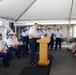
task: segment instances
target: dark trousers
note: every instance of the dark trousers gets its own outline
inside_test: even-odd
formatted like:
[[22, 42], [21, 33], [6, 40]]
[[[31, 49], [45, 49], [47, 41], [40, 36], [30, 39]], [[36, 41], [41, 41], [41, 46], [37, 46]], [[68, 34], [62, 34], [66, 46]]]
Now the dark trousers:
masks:
[[51, 44], [51, 50], [53, 48], [54, 44], [54, 40], [53, 36], [49, 37], [51, 38], [51, 40], [48, 45], [49, 47]]
[[30, 62], [34, 62], [35, 60], [35, 53], [37, 49], [37, 45], [36, 40], [38, 39], [31, 39], [29, 40], [31, 52], [30, 55]]
[[29, 40], [29, 36], [26, 36], [25, 39], [25, 41], [28, 48]]
[[11, 51], [7, 51], [7, 53], [1, 52], [0, 53], [0, 57], [4, 58], [3, 59], [3, 65], [7, 65], [11, 60], [12, 59], [12, 55]]
[[24, 45], [25, 42], [25, 37], [22, 36], [22, 41]]
[[11, 47], [7, 50], [10, 51], [15, 51], [15, 56], [17, 57], [21, 55], [21, 50], [18, 48], [13, 48]]
[[51, 39], [51, 50], [53, 48], [54, 44], [54, 38], [52, 34]]
[[21, 50], [23, 50], [23, 56], [26, 55], [24, 54], [28, 52], [28, 48], [26, 44], [22, 44], [17, 47]]
[[61, 50], [61, 38], [56, 38], [55, 48], [56, 50], [59, 43], [59, 47]]

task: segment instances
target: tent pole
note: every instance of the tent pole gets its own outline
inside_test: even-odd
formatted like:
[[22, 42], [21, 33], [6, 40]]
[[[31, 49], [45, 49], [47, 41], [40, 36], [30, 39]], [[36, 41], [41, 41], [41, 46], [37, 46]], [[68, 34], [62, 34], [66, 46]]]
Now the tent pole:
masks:
[[69, 49], [70, 41], [70, 25], [71, 17], [71, 13], [69, 19], [68, 31], [68, 47]]
[[34, 0], [34, 2], [32, 2], [28, 8], [22, 13], [21, 14], [15, 21], [15, 22], [19, 20], [29, 8], [38, 0]]
[[68, 35], [68, 49], [69, 47], [69, 43], [70, 35], [70, 31], [71, 19], [72, 12], [74, 1], [75, 0], [72, 0], [71, 8], [69, 17], [69, 21], [68, 32], [69, 32]]

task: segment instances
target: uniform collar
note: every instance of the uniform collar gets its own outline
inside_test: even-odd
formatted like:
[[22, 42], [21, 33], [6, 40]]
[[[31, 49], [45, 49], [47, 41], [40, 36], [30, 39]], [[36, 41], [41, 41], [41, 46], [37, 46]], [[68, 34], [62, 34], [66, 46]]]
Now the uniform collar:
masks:
[[14, 38], [10, 38], [8, 39], [12, 39]]
[[34, 26], [32, 27], [35, 29], [36, 29]]

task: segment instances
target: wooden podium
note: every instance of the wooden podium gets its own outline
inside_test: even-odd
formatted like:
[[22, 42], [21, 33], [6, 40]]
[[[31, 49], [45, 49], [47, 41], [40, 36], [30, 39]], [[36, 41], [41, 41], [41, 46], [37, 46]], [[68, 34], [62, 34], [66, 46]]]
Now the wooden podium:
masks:
[[40, 47], [39, 54], [39, 58], [38, 65], [45, 66], [47, 66], [48, 65], [50, 61], [48, 59], [48, 44], [50, 41], [50, 37], [45, 37], [36, 41], [38, 42]]

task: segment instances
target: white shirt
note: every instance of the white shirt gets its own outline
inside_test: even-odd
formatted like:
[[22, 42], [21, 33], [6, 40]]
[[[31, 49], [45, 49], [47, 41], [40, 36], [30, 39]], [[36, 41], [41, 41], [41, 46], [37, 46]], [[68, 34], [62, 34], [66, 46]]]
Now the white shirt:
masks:
[[7, 41], [7, 46], [10, 47], [12, 47], [9, 45], [14, 45], [15, 43], [13, 38], [8, 38]]
[[47, 30], [46, 32], [48, 37], [49, 35], [51, 38], [52, 34], [54, 34], [54, 31], [52, 30]]
[[52, 30], [49, 30], [53, 33], [52, 34], [56, 33]]
[[19, 44], [18, 39], [17, 38], [13, 38], [15, 44]]
[[38, 32], [37, 30], [37, 35], [40, 36], [44, 36], [44, 34], [40, 31]]
[[45, 30], [42, 30], [42, 32], [45, 36], [47, 34]]
[[29, 30], [26, 30], [25, 33], [26, 36], [29, 36]]
[[50, 30], [47, 30], [46, 32], [47, 36], [50, 36], [51, 38], [51, 34], [52, 35]]
[[59, 32], [57, 31], [55, 32], [56, 38], [62, 38], [60, 37], [64, 34], [60, 31]]
[[26, 31], [24, 33], [23, 31], [21, 35], [24, 37], [27, 36]]
[[35, 35], [33, 36], [38, 36], [37, 33], [37, 31], [35, 27], [33, 25], [29, 30], [29, 39], [31, 39], [30, 34]]
[[0, 52], [4, 47], [4, 41], [2, 40], [0, 40]]

